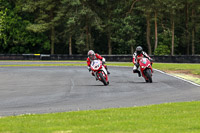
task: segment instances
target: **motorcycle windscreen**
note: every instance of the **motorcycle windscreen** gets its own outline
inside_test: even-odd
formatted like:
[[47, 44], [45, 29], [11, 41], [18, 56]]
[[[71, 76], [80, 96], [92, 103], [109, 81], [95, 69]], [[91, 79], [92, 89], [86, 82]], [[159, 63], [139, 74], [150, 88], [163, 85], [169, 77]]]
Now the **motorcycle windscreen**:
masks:
[[147, 60], [148, 59], [145, 58], [141, 59], [141, 63], [144, 64], [148, 63], [147, 62]]

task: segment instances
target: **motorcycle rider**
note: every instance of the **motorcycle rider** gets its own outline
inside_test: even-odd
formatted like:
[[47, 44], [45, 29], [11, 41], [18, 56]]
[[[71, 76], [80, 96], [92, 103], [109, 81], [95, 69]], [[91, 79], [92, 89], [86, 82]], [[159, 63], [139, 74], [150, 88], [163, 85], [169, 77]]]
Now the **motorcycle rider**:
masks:
[[[105, 58], [104, 58], [100, 55], [96, 53], [92, 50], [89, 50], [88, 52], [88, 56], [87, 60], [88, 70], [91, 71], [91, 67], [90, 66], [92, 61], [96, 59], [97, 59], [101, 60], [103, 65], [107, 71], [108, 75], [109, 74], [111, 73], [109, 72], [107, 66], [105, 64]], [[93, 70], [91, 74], [94, 76], [96, 75], [94, 73]]]
[[138, 76], [141, 77], [141, 74], [139, 70], [138, 70], [140, 58], [139, 60], [138, 57], [142, 57], [143, 56], [147, 58], [152, 62], [152, 58], [145, 52], [144, 52], [142, 47], [141, 46], [137, 46], [136, 49], [136, 50], [133, 55], [133, 62], [134, 66], [133, 69], [133, 73], [138, 73]]

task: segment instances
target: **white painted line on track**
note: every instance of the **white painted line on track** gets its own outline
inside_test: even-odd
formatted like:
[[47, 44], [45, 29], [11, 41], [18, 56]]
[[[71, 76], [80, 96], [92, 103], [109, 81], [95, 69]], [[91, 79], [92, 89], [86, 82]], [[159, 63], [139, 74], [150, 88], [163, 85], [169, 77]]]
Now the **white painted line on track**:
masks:
[[174, 77], [176, 78], [184, 81], [194, 85], [200, 87], [200, 85], [188, 80], [182, 78], [174, 75], [169, 74], [157, 69], [152, 69], [155, 70], [161, 73], [169, 76]]
[[74, 86], [74, 81], [71, 79], [70, 78], [72, 85], [71, 86], [71, 90], [73, 90]]

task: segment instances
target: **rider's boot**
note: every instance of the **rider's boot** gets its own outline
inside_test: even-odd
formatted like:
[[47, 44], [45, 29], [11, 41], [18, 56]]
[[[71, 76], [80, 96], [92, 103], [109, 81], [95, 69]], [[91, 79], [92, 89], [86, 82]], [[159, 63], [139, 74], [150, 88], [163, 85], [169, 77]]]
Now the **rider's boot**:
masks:
[[142, 72], [138, 71], [138, 76], [141, 77], [141, 73]]
[[96, 74], [94, 72], [90, 73], [93, 75], [91, 76], [94, 76], [97, 81], [98, 79], [98, 77], [94, 75]]
[[141, 77], [141, 72], [138, 70], [133, 70], [133, 73], [138, 73], [138, 77]]
[[107, 73], [110, 74], [110, 73], [107, 69]]
[[108, 70], [107, 66], [105, 65], [104, 65], [106, 70], [109, 76], [110, 72]]
[[95, 76], [94, 72], [90, 73], [93, 75], [91, 76]]

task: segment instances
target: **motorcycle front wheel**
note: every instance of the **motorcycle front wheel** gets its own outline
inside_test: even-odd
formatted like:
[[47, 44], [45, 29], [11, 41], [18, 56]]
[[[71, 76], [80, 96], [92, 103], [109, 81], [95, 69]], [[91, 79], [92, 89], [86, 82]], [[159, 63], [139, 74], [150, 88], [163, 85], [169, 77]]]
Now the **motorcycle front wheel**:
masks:
[[108, 84], [102, 73], [99, 73], [99, 75], [101, 79], [101, 80], [104, 84], [105, 86], [109, 84], [109, 81]]
[[152, 78], [151, 69], [147, 69], [146, 72], [146, 77], [147, 77], [149, 82], [152, 83]]

